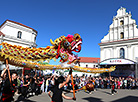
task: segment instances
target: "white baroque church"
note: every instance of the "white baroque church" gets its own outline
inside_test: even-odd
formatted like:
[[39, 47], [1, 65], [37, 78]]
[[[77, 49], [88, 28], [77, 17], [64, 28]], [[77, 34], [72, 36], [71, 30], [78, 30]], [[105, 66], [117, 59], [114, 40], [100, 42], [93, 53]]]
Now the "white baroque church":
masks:
[[100, 53], [100, 58], [101, 62], [100, 63], [101, 67], [105, 67], [116, 66], [116, 70], [110, 74], [114, 76], [131, 77], [129, 76], [134, 77], [137, 72], [137, 68], [136, 64], [138, 60], [138, 29], [136, 23], [137, 22], [133, 19], [132, 18], [131, 12], [126, 12], [126, 8], [125, 8], [122, 7], [117, 10], [117, 15], [113, 17], [113, 21], [111, 25], [109, 26], [109, 30], [107, 35], [105, 36], [104, 37], [99, 44], [101, 50]]

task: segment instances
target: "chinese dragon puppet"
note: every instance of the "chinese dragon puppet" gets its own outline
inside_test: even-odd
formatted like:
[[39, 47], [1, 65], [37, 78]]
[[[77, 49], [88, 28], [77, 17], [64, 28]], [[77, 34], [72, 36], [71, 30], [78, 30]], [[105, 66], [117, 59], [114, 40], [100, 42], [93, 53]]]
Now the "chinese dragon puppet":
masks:
[[[21, 46], [13, 45], [9, 44], [5, 42], [2, 42], [0, 45], [0, 61], [6, 61], [4, 60], [8, 59], [9, 64], [21, 67], [34, 68], [41, 70], [50, 69], [48, 70], [59, 69], [68, 69], [71, 67], [64, 67], [60, 65], [47, 65], [41, 64], [38, 62], [49, 61], [52, 59], [55, 60], [59, 58], [60, 58], [60, 62], [62, 63], [66, 62], [67, 64], [71, 64], [79, 61], [80, 60], [78, 56], [72, 53], [75, 52], [77, 53], [81, 51], [81, 47], [82, 41], [81, 36], [78, 34], [73, 34], [75, 35], [62, 36], [53, 41], [50, 39], [52, 46], [48, 46], [44, 48], [25, 48]], [[83, 72], [92, 73], [97, 73], [110, 72], [115, 70], [115, 67], [105, 68], [94, 69], [90, 68], [85, 68], [77, 66], [73, 66], [72, 69], [75, 70]]]

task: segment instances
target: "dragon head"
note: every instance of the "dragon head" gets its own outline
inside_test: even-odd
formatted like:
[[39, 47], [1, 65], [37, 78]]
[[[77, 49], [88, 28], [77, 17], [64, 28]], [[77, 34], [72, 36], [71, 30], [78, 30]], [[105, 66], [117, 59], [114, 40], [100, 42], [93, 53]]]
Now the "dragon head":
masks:
[[50, 39], [51, 44], [55, 46], [54, 47], [57, 51], [56, 59], [60, 58], [59, 57], [61, 58], [60, 62], [68, 62], [68, 64], [72, 63], [80, 59], [79, 58], [77, 55], [73, 54], [73, 51], [78, 53], [79, 51], [80, 53], [81, 49], [82, 40], [79, 34], [76, 33], [76, 34], [73, 35], [75, 36], [71, 35], [66, 36], [68, 37], [62, 36], [61, 37], [56, 39], [55, 41], [54, 39], [54, 42]]

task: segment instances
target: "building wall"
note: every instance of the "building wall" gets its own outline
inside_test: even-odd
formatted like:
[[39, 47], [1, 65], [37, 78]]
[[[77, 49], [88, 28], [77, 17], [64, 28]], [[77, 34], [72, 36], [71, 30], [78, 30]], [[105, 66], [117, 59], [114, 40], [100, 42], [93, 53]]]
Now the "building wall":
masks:
[[87, 67], [85, 66], [92, 68], [98, 68], [97, 65], [98, 67], [98, 63], [82, 63], [81, 61], [80, 66], [83, 67]]
[[[31, 29], [15, 23], [8, 21], [0, 28], [0, 30], [4, 35], [5, 33], [5, 37], [3, 37], [4, 42], [7, 42], [14, 45], [19, 45], [25, 47], [34, 47], [38, 46], [36, 44], [35, 38], [36, 40], [37, 33]], [[16, 37], [18, 36], [17, 35], [20, 30], [22, 33], [21, 39]]]
[[[6, 42], [13, 45], [19, 45], [25, 47], [37, 47], [36, 43], [36, 39], [35, 41], [37, 34], [37, 32], [31, 28], [21, 24], [22, 23], [16, 23], [13, 21], [6, 20], [0, 27], [0, 31], [6, 36], [0, 36], [0, 43], [5, 42]], [[21, 68], [19, 67], [18, 67], [10, 65], [10, 69], [16, 70]], [[22, 33], [21, 38], [17, 38], [18, 31], [21, 31]], [[1, 63], [0, 65], [0, 69], [1, 71], [4, 67], [5, 69], [5, 65]]]
[[[136, 57], [138, 57], [138, 52], [137, 54], [138, 48], [138, 29], [136, 23], [136, 21], [135, 20], [130, 17], [132, 17], [131, 12], [126, 12], [126, 9], [121, 7], [122, 8], [118, 9], [117, 14], [114, 18], [113, 16], [113, 21], [109, 28], [109, 33], [105, 36], [104, 37], [101, 41], [100, 45], [99, 43], [101, 49], [100, 53], [101, 61], [106, 60], [104, 59], [115, 58], [120, 58], [120, 50], [122, 47], [125, 51], [125, 58], [128, 59], [135, 61], [136, 61]], [[124, 35], [123, 39], [122, 37], [121, 39], [121, 35]], [[121, 34], [122, 33], [124, 34]]]
[[[86, 67], [87, 64], [87, 67], [92, 68], [98, 68], [98, 63], [86, 63], [80, 62], [80, 67]], [[92, 77], [101, 75], [99, 73], [95, 74], [93, 73], [89, 73], [77, 72], [79, 76], [85, 75], [90, 76], [91, 74]], [[76, 74], [75, 72], [74, 74]]]

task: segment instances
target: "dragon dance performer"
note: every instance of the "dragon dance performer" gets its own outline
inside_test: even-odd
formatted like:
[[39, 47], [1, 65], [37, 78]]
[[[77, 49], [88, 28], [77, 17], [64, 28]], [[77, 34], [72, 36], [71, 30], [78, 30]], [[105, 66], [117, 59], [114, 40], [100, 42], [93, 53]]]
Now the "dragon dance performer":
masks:
[[86, 90], [90, 91], [89, 92], [89, 94], [92, 94], [92, 91], [94, 91], [94, 87], [93, 83], [88, 83], [83, 87], [86, 87]]
[[[63, 102], [63, 101], [62, 97], [69, 100], [76, 100], [76, 98], [72, 97], [74, 98], [66, 96], [65, 95], [63, 92], [64, 85], [68, 83], [70, 79], [70, 77], [72, 73], [72, 69], [70, 69], [69, 74], [67, 77], [66, 81], [64, 81], [64, 78], [65, 77], [61, 76], [56, 80], [55, 79], [55, 84], [50, 90], [48, 93], [49, 97], [53, 100], [50, 102]], [[53, 95], [51, 97], [51, 93], [52, 91]]]
[[113, 79], [111, 82], [112, 86], [111, 84], [111, 92], [113, 96], [115, 94], [113, 93], [118, 93], [115, 89], [115, 81]]
[[17, 73], [15, 72], [12, 73], [11, 82], [9, 78], [10, 77], [5, 77], [6, 70], [10, 69], [9, 68], [8, 64], [5, 69], [2, 71], [1, 76], [3, 80], [2, 81], [2, 93], [1, 102], [10, 102], [14, 100], [14, 98], [13, 97], [16, 90], [17, 82]]
[[28, 89], [30, 84], [30, 77], [27, 73], [25, 76], [25, 77], [24, 79], [22, 75], [23, 85], [21, 90], [23, 98], [26, 98], [28, 93]]
[[85, 90], [85, 92], [89, 91], [89, 94], [92, 94], [92, 91], [94, 91], [95, 80], [94, 82], [93, 78], [90, 78], [86, 84], [83, 84], [85, 85], [80, 88], [74, 91]]
[[89, 91], [89, 94], [93, 93], [91, 92], [94, 91], [94, 84], [89, 82], [81, 88], [74, 91], [77, 91], [82, 90]]

